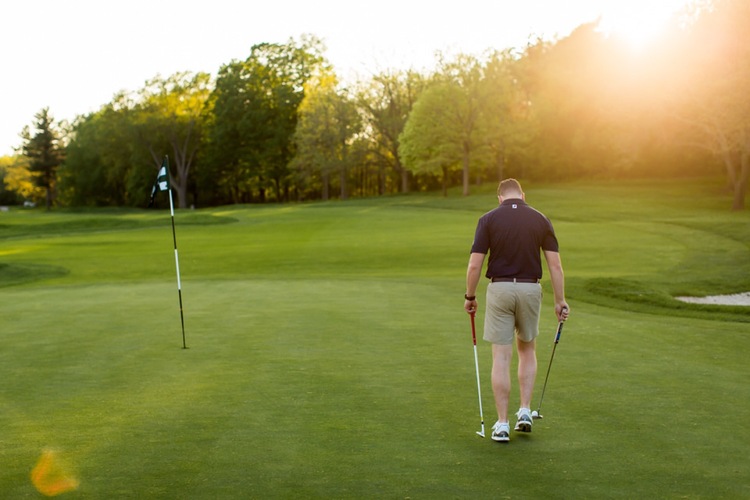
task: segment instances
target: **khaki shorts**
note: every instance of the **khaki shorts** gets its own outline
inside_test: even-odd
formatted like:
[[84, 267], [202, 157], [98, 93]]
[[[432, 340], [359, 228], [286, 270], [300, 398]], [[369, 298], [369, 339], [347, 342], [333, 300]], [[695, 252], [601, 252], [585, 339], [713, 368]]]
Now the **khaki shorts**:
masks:
[[484, 340], [495, 344], [508, 345], [513, 343], [514, 335], [524, 342], [532, 342], [539, 334], [539, 322], [542, 298], [542, 288], [539, 283], [493, 282], [488, 285], [486, 295], [486, 308], [484, 326]]

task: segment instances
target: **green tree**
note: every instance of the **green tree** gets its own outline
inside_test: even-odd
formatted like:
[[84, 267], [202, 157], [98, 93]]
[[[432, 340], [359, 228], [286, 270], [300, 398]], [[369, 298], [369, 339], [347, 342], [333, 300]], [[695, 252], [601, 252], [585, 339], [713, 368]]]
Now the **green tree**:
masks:
[[136, 99], [134, 94], [121, 92], [97, 111], [77, 118], [74, 122], [70, 141], [68, 145], [65, 164], [60, 168], [60, 191], [67, 204], [75, 206], [144, 206], [148, 190], [155, 177], [147, 149], [138, 139], [135, 117]]
[[22, 147], [23, 155], [29, 159], [29, 170], [32, 174], [33, 181], [39, 187], [45, 189], [45, 202], [47, 209], [51, 208], [53, 202], [56, 183], [56, 172], [64, 157], [64, 146], [62, 142], [60, 130], [56, 127], [54, 119], [50, 114], [48, 108], [44, 108], [35, 115], [34, 130], [33, 136], [28, 127], [24, 128], [21, 134], [23, 140]]
[[264, 43], [253, 46], [249, 57], [244, 61], [234, 61], [220, 68], [212, 98], [214, 114], [207, 140], [208, 145], [207, 158], [214, 165], [219, 165], [217, 188], [228, 191], [232, 202], [252, 201], [254, 191], [259, 201], [265, 201], [267, 190], [272, 189], [278, 202], [287, 199], [290, 186], [289, 164], [294, 155], [293, 138], [297, 123], [299, 106], [304, 96], [304, 86], [311, 76], [328, 65], [322, 55], [324, 47], [320, 39], [304, 35], [298, 43], [291, 39], [287, 44]]
[[189, 175], [197, 160], [197, 154], [202, 143], [209, 98], [212, 88], [211, 76], [206, 73], [177, 73], [166, 79], [156, 78], [149, 81], [139, 94], [138, 103], [134, 110], [135, 133], [139, 143], [143, 144], [149, 153], [154, 165], [154, 178], [160, 166], [165, 152], [170, 152], [170, 166], [173, 170], [171, 177], [171, 184], [175, 189], [178, 208], [186, 208], [188, 204]]
[[475, 56], [460, 54], [449, 60], [441, 59], [438, 74], [438, 79], [443, 79], [449, 87], [453, 89], [453, 98], [445, 103], [445, 115], [452, 124], [453, 133], [450, 137], [460, 154], [462, 176], [463, 196], [470, 195], [470, 177], [472, 165], [480, 163], [472, 159], [472, 155], [477, 153], [486, 144], [481, 135], [481, 121], [482, 111], [485, 107], [487, 94], [483, 92], [484, 71], [481, 63]]
[[442, 82], [428, 87], [421, 95], [415, 104], [403, 131], [399, 138], [400, 145], [399, 150], [401, 161], [407, 169], [418, 174], [429, 174], [441, 178], [443, 195], [447, 196], [450, 171], [459, 166], [462, 153], [461, 144], [456, 139], [461, 133], [458, 125], [453, 119], [447, 108], [460, 99], [460, 91], [454, 83]]
[[321, 182], [323, 199], [329, 199], [330, 174], [338, 173], [341, 200], [349, 197], [348, 178], [349, 171], [352, 167], [350, 152], [352, 141], [360, 129], [360, 121], [355, 104], [338, 88], [336, 76], [330, 73], [324, 73], [312, 79], [306, 85], [305, 96], [299, 107], [299, 116], [294, 138], [296, 154], [291, 166], [301, 173], [301, 178], [310, 179], [319, 175]]
[[[376, 159], [377, 164], [395, 173], [400, 180], [400, 192], [409, 192], [409, 169], [405, 168], [398, 153], [399, 149], [399, 139], [411, 111], [417, 99], [426, 85], [426, 78], [418, 72], [410, 71], [386, 71], [375, 75], [366, 83], [360, 83], [357, 93], [357, 103], [362, 112], [366, 126], [364, 131], [369, 140], [372, 153]], [[379, 195], [386, 192], [386, 175], [380, 174], [379, 179]]]
[[747, 90], [750, 86], [750, 4], [741, 0], [715, 0], [704, 9], [699, 11], [675, 57], [680, 67], [670, 67], [680, 77], [680, 88], [671, 88], [679, 119], [685, 125], [694, 145], [708, 151], [719, 159], [724, 168], [728, 186], [733, 195], [732, 210], [744, 209], [750, 173], [750, 95]]
[[462, 54], [451, 60], [442, 60], [434, 83], [424, 90], [415, 104], [400, 138], [401, 146], [400, 152], [401, 158], [407, 168], [417, 171], [441, 173], [443, 184], [443, 192], [447, 194], [448, 174], [451, 168], [460, 165], [462, 175], [463, 195], [470, 194], [470, 168], [476, 161], [472, 161], [472, 155], [484, 144], [479, 135], [479, 122], [482, 105], [482, 67], [477, 58]]
[[[531, 111], [530, 91], [525, 82], [522, 63], [512, 50], [491, 52], [484, 67], [484, 75], [481, 82], [480, 95], [481, 103], [477, 134], [477, 144], [481, 145], [476, 154], [482, 156], [481, 163], [487, 165], [487, 173], [499, 181], [506, 177], [506, 166], [511, 165], [517, 173], [514, 175], [520, 175], [524, 164], [528, 162], [526, 155], [535, 138], [535, 131]], [[481, 172], [478, 172], [478, 180], [481, 180]]]
[[25, 199], [41, 199], [44, 195], [44, 191], [34, 185], [31, 175], [28, 168], [28, 158], [21, 156], [4, 156], [0, 158], [0, 205], [13, 205], [21, 203]]
[[540, 41], [527, 48], [525, 70], [530, 96], [532, 119], [537, 130], [534, 166], [530, 176], [543, 177], [578, 177], [601, 173], [610, 165], [618, 161], [617, 151], [613, 142], [618, 132], [618, 116], [608, 112], [621, 97], [609, 92], [607, 87], [612, 78], [611, 69], [624, 63], [619, 54], [613, 52], [605, 37], [597, 28], [596, 23], [580, 25], [568, 36], [553, 44]]
[[72, 205], [121, 205], [144, 206], [164, 154], [170, 154], [170, 163], [174, 168], [172, 183], [177, 194], [177, 207], [185, 208], [188, 204], [188, 189], [190, 185], [190, 174], [195, 165], [205, 126], [208, 99], [211, 89], [210, 75], [203, 73], [178, 73], [165, 79], [157, 76], [136, 92], [121, 92], [98, 111], [79, 118], [75, 121], [67, 151], [67, 159], [60, 172], [62, 196]]

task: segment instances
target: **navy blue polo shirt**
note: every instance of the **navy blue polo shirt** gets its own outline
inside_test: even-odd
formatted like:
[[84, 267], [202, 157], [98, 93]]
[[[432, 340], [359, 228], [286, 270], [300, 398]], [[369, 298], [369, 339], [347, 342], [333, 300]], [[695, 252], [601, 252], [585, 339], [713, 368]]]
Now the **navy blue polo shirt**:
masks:
[[483, 215], [478, 222], [471, 252], [489, 254], [486, 277], [493, 278], [542, 279], [541, 250], [559, 252], [558, 242], [551, 223], [548, 218], [520, 199], [507, 199], [495, 209]]

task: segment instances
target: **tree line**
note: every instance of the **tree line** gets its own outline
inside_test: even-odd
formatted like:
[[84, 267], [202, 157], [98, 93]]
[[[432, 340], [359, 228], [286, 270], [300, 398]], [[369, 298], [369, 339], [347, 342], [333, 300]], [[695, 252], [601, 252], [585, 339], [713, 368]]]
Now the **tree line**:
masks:
[[22, 132], [23, 145], [17, 156], [0, 160], [0, 204], [26, 199], [63, 206], [144, 206], [163, 156], [170, 155], [172, 184], [179, 207], [349, 198], [412, 191], [443, 190], [459, 185], [464, 195], [470, 194], [472, 186], [510, 176], [528, 179], [563, 180], [582, 178], [673, 177], [723, 171], [733, 197], [732, 208], [743, 209], [750, 170], [750, 6], [744, 0], [715, 0], [693, 4], [648, 51], [636, 53], [615, 37], [601, 33], [596, 23], [584, 24], [560, 40], [532, 40], [522, 49], [490, 50], [481, 55], [438, 53], [434, 71], [385, 70], [355, 82], [342, 82], [325, 56], [324, 43], [311, 34], [285, 42], [253, 45], [247, 58], [223, 65], [215, 75], [188, 72], [152, 79], [137, 91], [119, 93], [97, 111], [76, 118], [72, 123], [57, 124], [48, 109], [42, 109]]

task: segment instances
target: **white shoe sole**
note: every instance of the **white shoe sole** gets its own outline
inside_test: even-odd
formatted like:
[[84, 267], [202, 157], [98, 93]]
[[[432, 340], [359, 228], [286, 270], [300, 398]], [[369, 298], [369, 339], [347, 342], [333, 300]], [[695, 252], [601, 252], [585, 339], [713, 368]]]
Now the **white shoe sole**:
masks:
[[527, 432], [527, 433], [532, 431], [532, 424], [528, 422], [518, 422], [515, 427], [514, 430], [518, 432]]

